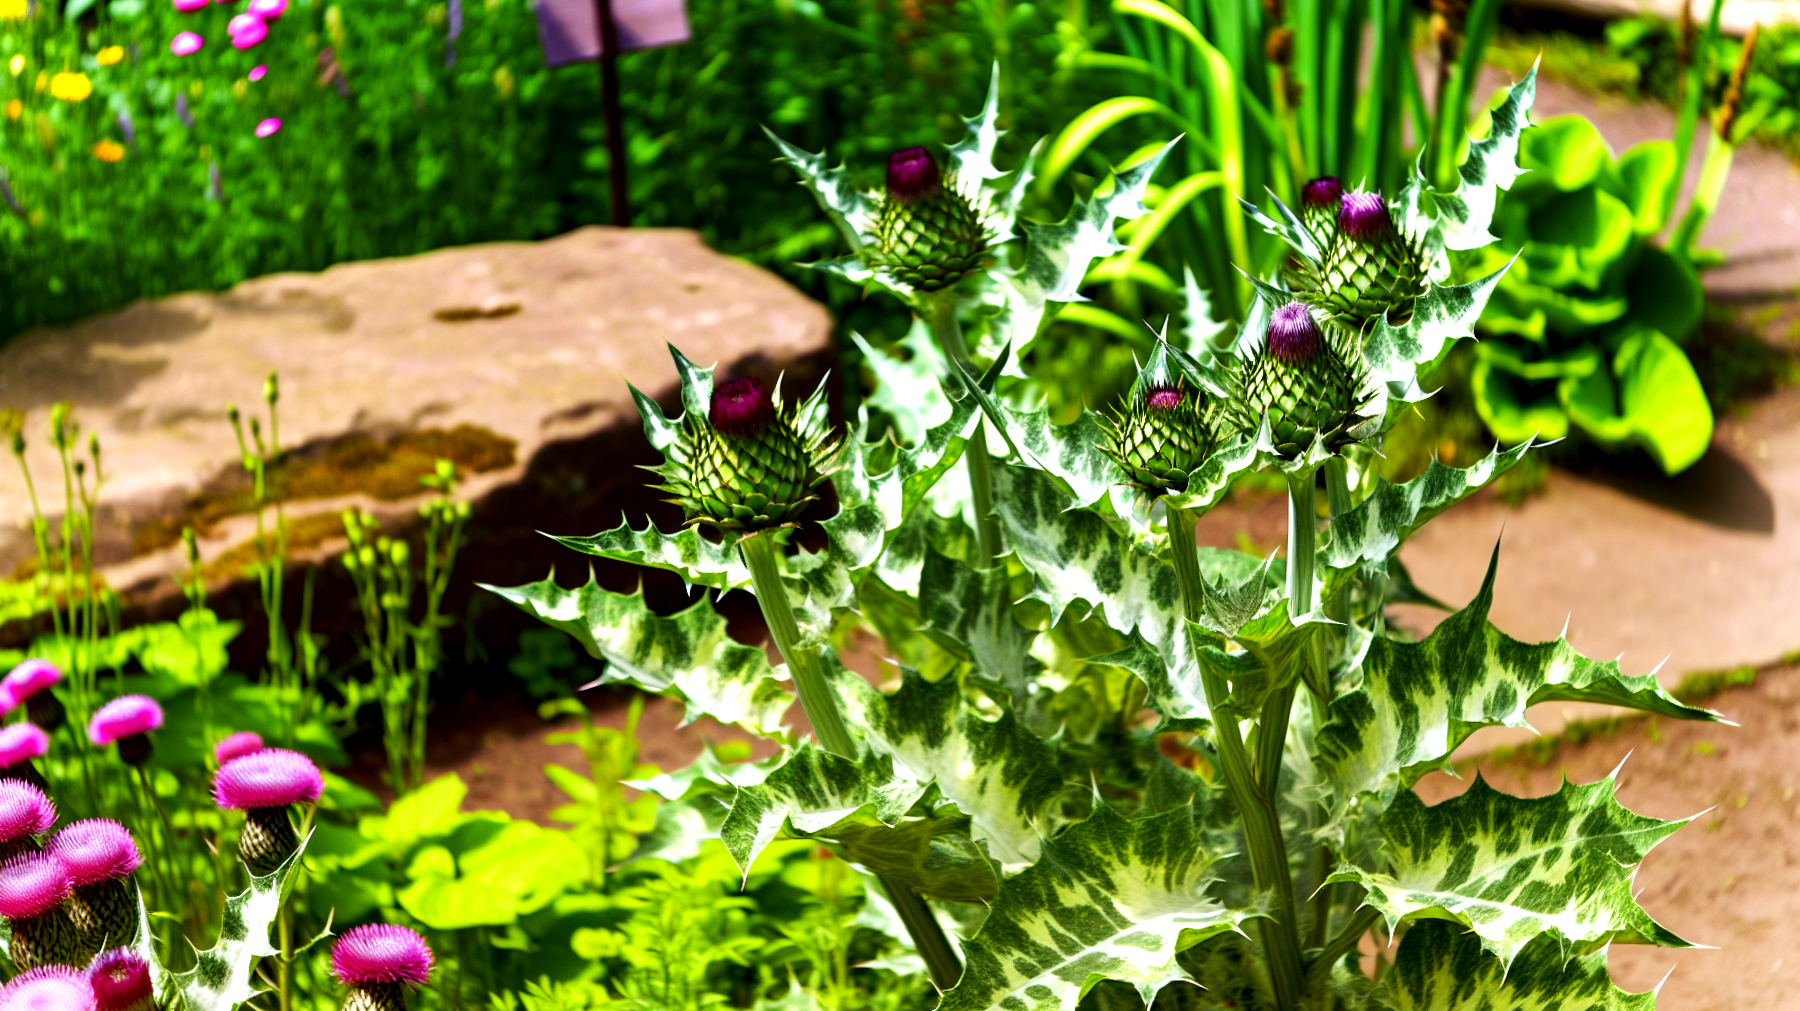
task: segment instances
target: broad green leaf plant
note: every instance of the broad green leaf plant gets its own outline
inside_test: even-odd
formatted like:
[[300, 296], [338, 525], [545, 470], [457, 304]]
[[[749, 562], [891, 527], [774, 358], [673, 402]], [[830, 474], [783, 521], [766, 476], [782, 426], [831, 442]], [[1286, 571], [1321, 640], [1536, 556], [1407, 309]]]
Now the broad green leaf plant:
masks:
[[[639, 394], [647, 435], [666, 458], [657, 471], [690, 520], [677, 534], [628, 527], [563, 543], [595, 555], [668, 569], [694, 586], [754, 593], [784, 662], [728, 641], [709, 601], [664, 618], [636, 597], [545, 582], [495, 591], [609, 661], [604, 680], [633, 684], [780, 742], [781, 754], [758, 765], [709, 762], [646, 786], [684, 802], [745, 868], [775, 839], [816, 839], [865, 871], [892, 902], [949, 1010], [1072, 1008], [1099, 989], [1110, 1007], [1168, 998], [1207, 1008], [1651, 1007], [1652, 996], [1620, 993], [1605, 976], [1608, 943], [1685, 944], [1634, 902], [1630, 877], [1648, 849], [1679, 826], [1622, 809], [1610, 779], [1527, 800], [1478, 782], [1461, 798], [1427, 808], [1411, 788], [1482, 726], [1524, 726], [1527, 707], [1550, 699], [1600, 702], [1686, 719], [1718, 719], [1665, 695], [1654, 679], [1580, 656], [1564, 641], [1521, 643], [1490, 625], [1494, 565], [1475, 599], [1416, 642], [1385, 624], [1386, 604], [1415, 594], [1396, 553], [1414, 530], [1519, 462], [1529, 444], [1392, 484], [1373, 466], [1384, 434], [1422, 390], [1416, 372], [1470, 332], [1505, 270], [1451, 284], [1448, 251], [1485, 248], [1494, 200], [1515, 178], [1535, 80], [1516, 84], [1443, 189], [1416, 172], [1398, 193], [1344, 192], [1334, 179], [1306, 184], [1301, 207], [1249, 215], [1291, 247], [1281, 272], [1251, 279], [1248, 321], [1204, 361], [1159, 339], [1122, 411], [1061, 426], [992, 398], [992, 382], [1032, 327], [1008, 330], [1007, 318], [1065, 297], [1147, 176], [1124, 172], [1061, 225], [1014, 228], [1005, 203], [1031, 169], [993, 187], [991, 111], [950, 154], [956, 180], [913, 151], [885, 195], [857, 193], [819, 157], [783, 147], [858, 253], [828, 268], [904, 295], [940, 341], [913, 341], [915, 359], [946, 366], [928, 415], [894, 419], [895, 441], [869, 442], [867, 412], [839, 443], [828, 433], [818, 393], [794, 406], [752, 378], [720, 378], [674, 351], [684, 412], [673, 417]], [[1285, 554], [1267, 559], [1196, 545], [1195, 523], [1250, 469], [1274, 470], [1288, 484], [1290, 528]], [[997, 285], [994, 364], [978, 374], [951, 332], [951, 290], [978, 304]], [[838, 649], [865, 630], [881, 637], [897, 687], [881, 690], [843, 668]], [[970, 255], [963, 209], [925, 206], [952, 193], [989, 216], [988, 252]], [[1363, 972], [1358, 946], [1372, 931], [1391, 968], [1377, 980]], [[813, 734], [779, 726], [791, 681]], [[984, 258], [1007, 241], [1024, 248], [997, 265]], [[885, 362], [897, 382], [927, 383]]]

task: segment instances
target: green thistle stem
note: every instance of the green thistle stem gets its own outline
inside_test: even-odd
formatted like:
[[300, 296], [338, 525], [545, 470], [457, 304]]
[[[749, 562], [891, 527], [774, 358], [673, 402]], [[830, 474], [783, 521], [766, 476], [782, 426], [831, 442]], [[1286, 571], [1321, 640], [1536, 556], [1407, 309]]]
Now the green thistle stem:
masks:
[[[854, 761], [856, 749], [814, 650], [801, 644], [799, 627], [780, 575], [775, 532], [765, 530], [741, 539], [739, 547], [751, 575], [753, 590], [767, 624], [794, 681], [801, 706], [825, 750]], [[961, 976], [962, 966], [925, 901], [908, 884], [878, 875], [879, 880], [940, 990], [949, 990]]]
[[[972, 495], [976, 514], [976, 531], [979, 549], [986, 563], [983, 567], [991, 567], [1003, 552], [999, 523], [994, 514], [991, 469], [983, 419], [978, 423], [965, 448]], [[969, 357], [956, 311], [956, 297], [951, 289], [920, 294], [920, 313], [937, 345], [951, 360], [959, 382], [967, 386], [977, 374]]]
[[[1240, 816], [1257, 892], [1270, 896], [1270, 916], [1259, 924], [1278, 1005], [1284, 1011], [1296, 1011], [1304, 995], [1303, 965], [1295, 921], [1293, 887], [1273, 794], [1261, 788], [1235, 717], [1225, 711], [1230, 689], [1223, 676], [1201, 660], [1199, 664], [1203, 687], [1213, 716], [1214, 737], [1228, 792]], [[1203, 614], [1204, 584], [1199, 568], [1194, 530], [1200, 514], [1188, 509], [1169, 509], [1167, 523], [1172, 559], [1181, 591], [1186, 619], [1191, 623]], [[1274, 764], [1278, 769], [1280, 752], [1277, 745]], [[1199, 642], [1193, 643], [1199, 656]]]

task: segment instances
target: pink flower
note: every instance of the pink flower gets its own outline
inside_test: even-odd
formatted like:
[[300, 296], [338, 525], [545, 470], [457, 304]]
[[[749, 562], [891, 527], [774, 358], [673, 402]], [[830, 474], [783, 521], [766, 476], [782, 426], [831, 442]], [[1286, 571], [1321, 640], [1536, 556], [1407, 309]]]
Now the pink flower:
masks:
[[83, 886], [125, 877], [142, 865], [143, 858], [129, 831], [117, 822], [106, 819], [89, 819], [71, 823], [58, 831], [46, 848], [46, 853], [62, 861], [68, 869], [74, 885]]
[[42, 915], [57, 906], [70, 895], [73, 883], [68, 867], [55, 857], [42, 853], [28, 853], [15, 856], [0, 865], [0, 913], [10, 920], [29, 919]]
[[240, 20], [248, 18], [249, 22], [239, 30], [231, 32], [232, 45], [239, 50], [247, 50], [259, 44], [268, 37], [268, 27], [262, 20], [249, 15], [240, 15], [230, 24], [237, 25]]
[[408, 928], [387, 924], [371, 924], [353, 928], [345, 932], [336, 943], [331, 954], [331, 972], [340, 982], [353, 987], [397, 983], [418, 987], [427, 982], [433, 965], [432, 952], [422, 937]]
[[218, 743], [215, 748], [215, 757], [221, 766], [239, 757], [264, 750], [265, 744], [260, 735], [250, 731], [242, 731], [230, 735]]
[[153, 987], [148, 965], [136, 952], [125, 948], [116, 948], [98, 955], [89, 965], [85, 975], [92, 987], [97, 1001], [97, 1011], [131, 1011], [135, 1009], [152, 1007], [154, 999]]
[[210, 0], [173, 0], [174, 9], [181, 13], [191, 13], [205, 8]]
[[95, 991], [86, 978], [75, 969], [58, 965], [49, 965], [25, 971], [0, 989], [0, 1011], [97, 1011]]
[[49, 662], [41, 659], [28, 659], [11, 670], [0, 683], [0, 689], [4, 689], [6, 699], [15, 706], [26, 701], [34, 695], [58, 683], [62, 678], [61, 672]]
[[0, 780], [0, 843], [10, 843], [48, 831], [56, 819], [56, 808], [52, 801], [37, 787], [19, 780]]
[[48, 736], [44, 730], [32, 723], [15, 723], [0, 729], [0, 768], [7, 768], [43, 756], [48, 750]]
[[242, 13], [235, 16], [228, 22], [227, 29], [228, 34], [234, 37], [262, 23], [262, 19], [252, 13]]
[[205, 39], [200, 35], [190, 31], [185, 31], [176, 35], [170, 44], [171, 53], [178, 57], [185, 57], [198, 52], [203, 48]]
[[126, 737], [147, 733], [161, 727], [164, 719], [160, 705], [147, 696], [134, 694], [119, 697], [101, 707], [91, 720], [88, 730], [90, 740], [97, 746], [104, 747]]
[[268, 118], [258, 123], [255, 129], [255, 136], [260, 139], [269, 137], [280, 131], [282, 127], [282, 121], [277, 118]]
[[234, 810], [286, 807], [298, 803], [314, 803], [324, 789], [323, 778], [311, 760], [300, 753], [284, 749], [266, 749], [226, 762], [215, 775], [214, 798], [219, 807]]
[[284, 15], [288, 5], [288, 0], [249, 0], [248, 13], [266, 21], [278, 20]]
[[253, 83], [259, 81], [265, 77], [269, 68], [265, 65], [259, 65], [252, 69], [247, 76], [249, 81]]

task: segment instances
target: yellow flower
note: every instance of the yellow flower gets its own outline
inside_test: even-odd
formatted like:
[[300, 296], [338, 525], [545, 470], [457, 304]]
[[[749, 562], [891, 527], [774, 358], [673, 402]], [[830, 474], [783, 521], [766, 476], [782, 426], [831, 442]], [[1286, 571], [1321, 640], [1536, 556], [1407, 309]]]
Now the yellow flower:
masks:
[[35, 86], [36, 92], [40, 94], [46, 90], [49, 80], [49, 76], [47, 71], [40, 71], [36, 79]]
[[104, 67], [116, 64], [123, 60], [125, 53], [124, 47], [117, 45], [102, 48], [96, 55], [97, 62]]
[[108, 139], [100, 141], [93, 146], [93, 153], [96, 158], [104, 162], [113, 163], [120, 161], [125, 155], [125, 148], [112, 140]]
[[71, 102], [82, 102], [92, 94], [92, 84], [85, 74], [69, 72], [57, 73], [50, 81], [50, 94], [55, 98]]
[[26, 59], [21, 53], [12, 57], [9, 64], [9, 68], [12, 76], [20, 76], [26, 65]]
[[0, 0], [0, 19], [24, 19], [28, 12], [28, 0]]
[[15, 121], [22, 117], [23, 109], [23, 104], [21, 100], [17, 99], [13, 99], [6, 104], [5, 109], [5, 114], [7, 119]]

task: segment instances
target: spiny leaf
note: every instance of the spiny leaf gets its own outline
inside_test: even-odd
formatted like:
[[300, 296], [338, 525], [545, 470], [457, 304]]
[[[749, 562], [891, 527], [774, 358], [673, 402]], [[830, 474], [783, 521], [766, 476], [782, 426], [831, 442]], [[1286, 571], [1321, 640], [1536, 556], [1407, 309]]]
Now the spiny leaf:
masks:
[[934, 784], [940, 794], [971, 819], [971, 834], [1007, 872], [1015, 872], [1037, 860], [1042, 840], [1061, 826], [1060, 802], [1070, 788], [1071, 778], [1062, 755], [1008, 712], [992, 722], [976, 709], [954, 677], [933, 683], [906, 669], [900, 690], [885, 696], [851, 674], [837, 678], [847, 722], [859, 732], [873, 753], [893, 758], [895, 776]]
[[1417, 164], [1401, 197], [1402, 225], [1414, 235], [1430, 235], [1428, 250], [1434, 260], [1442, 261], [1442, 250], [1467, 250], [1483, 247], [1495, 241], [1488, 229], [1501, 190], [1509, 189], [1522, 171], [1517, 158], [1520, 135], [1530, 126], [1529, 113], [1535, 99], [1536, 64], [1525, 77], [1510, 88], [1507, 97], [1490, 113], [1491, 127], [1486, 138], [1471, 141], [1467, 155], [1460, 166], [1457, 190], [1449, 194], [1434, 192], [1426, 196], [1427, 184]]
[[1718, 714], [1682, 704], [1663, 692], [1652, 675], [1625, 676], [1616, 663], [1583, 658], [1563, 639], [1534, 644], [1517, 641], [1488, 624], [1498, 557], [1497, 544], [1481, 589], [1468, 607], [1445, 618], [1427, 639], [1417, 644], [1379, 637], [1370, 644], [1361, 686], [1332, 701], [1328, 723], [1318, 733], [1316, 755], [1340, 814], [1371, 793], [1384, 806], [1399, 788], [1409, 786], [1426, 772], [1446, 766], [1452, 750], [1484, 725], [1527, 726], [1525, 710], [1544, 701], [1587, 701], [1626, 707], [1681, 719], [1718, 720]]
[[1632, 896], [1632, 873], [1651, 848], [1687, 823], [1635, 815], [1617, 802], [1615, 775], [1586, 786], [1565, 782], [1557, 794], [1527, 800], [1495, 791], [1478, 774], [1467, 793], [1429, 808], [1411, 791], [1402, 791], [1378, 821], [1389, 869], [1383, 873], [1346, 867], [1328, 880], [1357, 882], [1369, 890], [1365, 902], [1381, 912], [1391, 929], [1407, 918], [1445, 918], [1470, 928], [1487, 951], [1509, 966], [1533, 939], [1549, 931], [1581, 951], [1615, 939], [1681, 947], [1689, 945], [1653, 921]]
[[1510, 469], [1534, 446], [1531, 439], [1518, 446], [1493, 452], [1468, 468], [1454, 468], [1433, 459], [1423, 474], [1399, 485], [1378, 477], [1375, 487], [1364, 501], [1331, 519], [1331, 534], [1318, 553], [1318, 565], [1335, 569], [1347, 569], [1366, 564], [1385, 565], [1411, 534], [1450, 506], [1474, 493]]
[[860, 335], [852, 331], [850, 338], [863, 354], [863, 364], [875, 375], [876, 387], [863, 401], [890, 417], [901, 441], [914, 444], [929, 430], [947, 420], [952, 409], [951, 399], [943, 390], [940, 377], [948, 375], [949, 361], [931, 338], [923, 320], [915, 316], [907, 335], [898, 344], [910, 354], [901, 359], [869, 345]]
[[870, 195], [856, 189], [850, 180], [847, 168], [841, 164], [835, 168], [827, 168], [825, 153], [811, 154], [785, 141], [764, 126], [763, 131], [781, 152], [782, 158], [800, 177], [801, 181], [840, 230], [852, 250], [858, 252], [874, 235], [878, 204]]
[[970, 819], [949, 805], [908, 817], [931, 790], [931, 783], [896, 773], [891, 756], [874, 754], [856, 762], [803, 744], [760, 784], [739, 787], [719, 836], [745, 874], [760, 852], [777, 837], [828, 839], [844, 858], [889, 879], [904, 881], [928, 896], [963, 902], [991, 901], [997, 884], [993, 870], [969, 834]]
[[1509, 967], [1483, 950], [1481, 940], [1454, 923], [1427, 921], [1415, 924], [1402, 941], [1394, 967], [1382, 981], [1380, 997], [1397, 1011], [1654, 1011], [1654, 993], [1629, 994], [1614, 986], [1607, 969], [1605, 951], [1570, 957], [1551, 936], [1541, 937], [1527, 946]]
[[[1428, 394], [1417, 386], [1417, 367], [1435, 360], [1447, 342], [1472, 336], [1475, 323], [1507, 268], [1503, 267], [1484, 277], [1461, 285], [1429, 284], [1425, 293], [1415, 300], [1412, 315], [1399, 327], [1392, 326], [1385, 314], [1378, 319], [1362, 347], [1362, 357], [1372, 382], [1385, 386], [1390, 399], [1407, 402], [1421, 400]], [[1376, 404], [1377, 412], [1387, 410], [1385, 404]]]
[[997, 270], [1007, 288], [1007, 306], [994, 324], [996, 332], [1021, 356], [1036, 335], [1050, 302], [1084, 301], [1078, 289], [1093, 262], [1127, 248], [1115, 238], [1113, 222], [1117, 219], [1132, 220], [1148, 212], [1142, 201], [1148, 183], [1175, 142], [1171, 141], [1156, 153], [1129, 169], [1112, 172], [1109, 190], [1104, 183], [1092, 200], [1077, 200], [1067, 217], [1057, 224], [1024, 223], [1027, 240], [1024, 262], [1015, 270]]
[[1047, 405], [1042, 405], [1033, 411], [1002, 408], [1011, 438], [1031, 460], [1060, 482], [1078, 505], [1092, 505], [1123, 479], [1118, 465], [1100, 450], [1106, 436], [1093, 412], [1084, 410], [1076, 420], [1066, 425], [1058, 425], [1051, 420]]
[[1210, 365], [1217, 361], [1220, 355], [1229, 351], [1231, 346], [1230, 322], [1212, 320], [1212, 309], [1209, 296], [1199, 285], [1191, 268], [1184, 264], [1184, 286], [1183, 335], [1186, 352], [1202, 365]]
[[1010, 574], [1003, 565], [981, 572], [929, 547], [919, 583], [919, 600], [926, 631], [941, 644], [973, 661], [976, 676], [1003, 689], [1012, 699], [1016, 708], [1022, 708], [1030, 696], [1030, 677], [1039, 665], [1026, 654], [1034, 635], [1013, 618], [1009, 586]]
[[1179, 809], [1130, 821], [1101, 804], [1092, 816], [1045, 844], [1043, 856], [1031, 869], [1004, 881], [986, 919], [973, 938], [963, 943], [966, 966], [959, 983], [944, 996], [939, 1011], [985, 1011], [989, 1009], [1072, 1008], [1095, 983], [1109, 978], [1133, 985], [1148, 1005], [1167, 983], [1192, 978], [1176, 961], [1177, 953], [1207, 938], [1236, 928], [1250, 913], [1223, 908], [1204, 893], [1210, 866], [1219, 854], [1206, 850], [1192, 810]]
[[252, 984], [252, 969], [259, 958], [279, 955], [268, 936], [292, 883], [293, 874], [305, 849], [305, 839], [295, 853], [275, 871], [263, 877], [251, 876], [248, 889], [226, 899], [218, 941], [211, 949], [195, 953], [196, 967], [173, 976], [175, 986], [190, 1011], [232, 1011], [261, 991]]
[[641, 591], [622, 595], [604, 589], [592, 577], [579, 589], [565, 591], [553, 578], [513, 588], [478, 584], [549, 625], [573, 635], [591, 655], [609, 662], [601, 678], [604, 683], [628, 682], [652, 693], [675, 695], [686, 703], [685, 723], [706, 715], [771, 737], [782, 734], [781, 719], [792, 698], [780, 685], [763, 649], [739, 644], [728, 637], [724, 618], [704, 599], [671, 616], [658, 616], [646, 606]]

